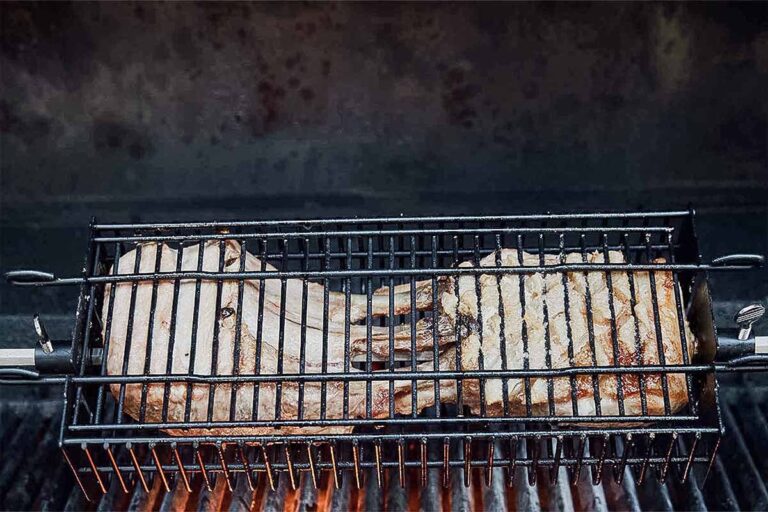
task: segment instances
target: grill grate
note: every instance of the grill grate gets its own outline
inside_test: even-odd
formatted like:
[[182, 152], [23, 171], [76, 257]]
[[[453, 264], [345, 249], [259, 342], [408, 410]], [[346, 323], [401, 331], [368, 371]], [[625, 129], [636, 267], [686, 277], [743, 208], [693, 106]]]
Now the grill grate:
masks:
[[[244, 476], [251, 487], [257, 479], [276, 489], [280, 482], [354, 482], [357, 489], [370, 473], [382, 489], [393, 480], [426, 483], [436, 471], [444, 484], [459, 474], [468, 488], [478, 471], [489, 484], [497, 473], [514, 480], [523, 472], [532, 487], [544, 476], [552, 480], [591, 478], [595, 485], [608, 478], [623, 479], [632, 472], [641, 483], [654, 471], [663, 482], [673, 473], [686, 480], [695, 464], [710, 465], [722, 430], [713, 370], [714, 340], [705, 271], [738, 267], [702, 264], [699, 259], [692, 211], [631, 214], [413, 218], [171, 224], [93, 225], [83, 277], [59, 279], [45, 284], [80, 284], [81, 294], [73, 342], [77, 373], [65, 381], [66, 404], [60, 438], [64, 454], [89, 497], [134, 480], [151, 492], [150, 482], [166, 491], [197, 479], [231, 487]], [[592, 364], [559, 368], [553, 367], [549, 326], [540, 348], [526, 337], [525, 281], [541, 275], [585, 275], [587, 317]], [[502, 367], [485, 368], [481, 350], [476, 368], [462, 368], [461, 349], [468, 332], [475, 332], [484, 343], [480, 280], [488, 276], [501, 280], [514, 275], [520, 285], [523, 354], [542, 350], [546, 362], [536, 365], [524, 356], [520, 367], [508, 368], [502, 335]], [[622, 360], [618, 339], [614, 276], [627, 276], [637, 340], [636, 290], [641, 274], [647, 276], [655, 328], [656, 358], [635, 351], [631, 360]], [[450, 283], [459, 297], [465, 278], [473, 282], [478, 306], [474, 326], [457, 313], [452, 333], [456, 367], [446, 369], [437, 313], [413, 306], [423, 300], [436, 306], [440, 287]], [[128, 371], [132, 341], [143, 336], [150, 348], [160, 291], [167, 285], [172, 291], [167, 357], [156, 372], [148, 348], [142, 371]], [[608, 289], [612, 350], [608, 365], [597, 364], [589, 275], [601, 275]], [[662, 275], [669, 275], [682, 294], [672, 293], [679, 333], [670, 342], [678, 344], [682, 361], [665, 361], [659, 302]], [[252, 305], [243, 305], [246, 285], [259, 289], [253, 370], [241, 369], [242, 319]], [[180, 372], [172, 355], [180, 310], [192, 315], [187, 367]], [[265, 369], [263, 322], [267, 308], [277, 308], [274, 367]], [[229, 371], [220, 372], [219, 345], [224, 318], [236, 321]], [[121, 372], [106, 372], [117, 325], [125, 330]], [[700, 343], [700, 360], [689, 362], [684, 322], [685, 309]], [[497, 382], [504, 388], [502, 413], [490, 412], [483, 393]], [[445, 385], [455, 387], [456, 403], [418, 409], [419, 394], [438, 404]], [[320, 345], [307, 346], [313, 306], [321, 307]], [[115, 300], [121, 289], [128, 290], [129, 310], [125, 326], [116, 321]], [[522, 382], [524, 410], [513, 411], [507, 389], [515, 381]], [[588, 382], [586, 394], [594, 393], [593, 412], [579, 412], [579, 382]], [[169, 395], [184, 386], [183, 417], [172, 417]], [[572, 401], [565, 413], [554, 400], [555, 388], [565, 381]], [[681, 378], [686, 400], [678, 412], [671, 397], [672, 380]], [[606, 382], [616, 383], [616, 412], [599, 399]], [[364, 384], [364, 414], [352, 415], [349, 398]], [[395, 388], [410, 384], [410, 407], [396, 408]], [[216, 314], [209, 331], [201, 328], [207, 310], [199, 305], [212, 297]], [[95, 372], [83, 355], [103, 346], [105, 356]], [[330, 343], [331, 309], [336, 306], [343, 331]], [[520, 265], [501, 264], [500, 249], [516, 249]], [[125, 413], [133, 390], [141, 389], [135, 420]], [[147, 403], [156, 388], [165, 389], [160, 414]], [[309, 411], [307, 393], [320, 388], [318, 416]], [[213, 403], [223, 398], [230, 403], [227, 419], [214, 414]], [[362, 356], [353, 350], [351, 329], [362, 329]], [[545, 382], [546, 401], [534, 404], [535, 381]], [[234, 284], [236, 301], [222, 308], [223, 289]], [[572, 322], [568, 315], [568, 286], [563, 285], [565, 324], [571, 339]], [[479, 389], [479, 414], [469, 414], [472, 389]], [[259, 399], [274, 399], [274, 412], [262, 416]], [[196, 357], [207, 349], [212, 357], [207, 368], [198, 367]], [[418, 351], [419, 331], [431, 338], [430, 350]], [[649, 394], [660, 387], [663, 406], [651, 407]], [[374, 399], [384, 392], [384, 414], [374, 414]], [[240, 417], [241, 391], [246, 390], [248, 417]], [[396, 308], [395, 293], [405, 293], [408, 308]], [[191, 414], [199, 399], [207, 405], [207, 415]], [[186, 251], [198, 251], [191, 268], [184, 265]], [[480, 259], [495, 254], [495, 265], [479, 268]], [[238, 246], [237, 258], [227, 261], [228, 243]], [[287, 353], [298, 343], [298, 361], [288, 362]], [[131, 253], [130, 269], [113, 265]], [[296, 411], [286, 412], [285, 403], [298, 396]], [[257, 267], [247, 265], [246, 251], [255, 254]], [[136, 317], [146, 307], [148, 327]], [[551, 320], [544, 299], [543, 326]], [[610, 251], [621, 253], [622, 261], [614, 264]], [[169, 263], [161, 246], [177, 256]], [[406, 347], [398, 355], [396, 333]], [[191, 302], [180, 305], [184, 287]], [[290, 323], [299, 328], [295, 337], [287, 331]], [[382, 342], [379, 354], [373, 349], [376, 336]], [[162, 430], [186, 431], [175, 438]], [[574, 341], [569, 339], [569, 358], [573, 360]], [[580, 255], [579, 260], [565, 260], [568, 253]], [[310, 360], [321, 368], [310, 372]], [[604, 259], [587, 260], [593, 252]], [[317, 305], [307, 298], [315, 291]], [[287, 297], [298, 286], [301, 294]], [[280, 291], [266, 298], [271, 287]], [[428, 371], [418, 366], [425, 359]]]
[[[34, 405], [4, 402], [0, 406], [0, 435], [4, 439], [31, 439], [31, 457], [4, 457], [0, 474], [27, 472], [29, 486], [4, 486], [0, 492], [0, 508], [4, 510], [180, 510], [298, 510], [443, 510], [447, 511], [505, 509], [570, 511], [575, 510], [720, 510], [765, 509], [764, 487], [745, 488], [741, 482], [765, 482], [766, 462], [754, 456], [764, 440], [758, 429], [765, 428], [768, 408], [768, 388], [751, 383], [751, 387], [732, 385], [722, 391], [722, 405], [732, 413], [723, 415], [727, 433], [705, 487], [703, 481], [705, 468], [695, 468], [686, 483], [680, 483], [679, 474], [662, 484], [655, 469], [641, 485], [636, 485], [635, 473], [627, 468], [621, 484], [610, 470], [600, 484], [594, 485], [590, 473], [583, 472], [575, 484], [569, 480], [564, 467], [556, 484], [539, 477], [535, 485], [529, 485], [526, 468], [520, 468], [509, 487], [505, 468], [495, 467], [491, 485], [485, 486], [483, 470], [474, 470], [470, 488], [464, 487], [462, 469], [452, 469], [450, 486], [444, 489], [439, 469], [430, 469], [427, 487], [421, 487], [415, 474], [408, 478], [404, 489], [400, 487], [396, 472], [388, 472], [383, 488], [377, 486], [375, 471], [365, 470], [361, 489], [357, 489], [353, 478], [345, 477], [337, 490], [327, 475], [322, 476], [316, 490], [308, 474], [303, 472], [294, 491], [288, 478], [279, 476], [275, 491], [271, 491], [265, 475], [256, 475], [254, 492], [250, 490], [243, 474], [233, 476], [233, 493], [229, 491], [223, 478], [212, 482], [212, 491], [208, 491], [199, 473], [191, 479], [192, 493], [188, 492], [178, 475], [170, 480], [171, 492], [166, 492], [160, 478], [148, 474], [149, 494], [134, 477], [128, 480], [128, 494], [124, 493], [117, 479], [112, 477], [108, 484], [108, 493], [89, 504], [74, 482], [70, 471], [63, 461], [57, 463], [56, 444], [34, 445], [34, 439], [56, 437], [59, 426], [56, 417], [59, 403], [41, 401]], [[38, 435], [32, 437], [26, 429], [29, 424], [39, 425]], [[732, 441], [747, 448], [744, 452], [733, 446], [724, 446]], [[31, 459], [46, 460], [37, 466]]]

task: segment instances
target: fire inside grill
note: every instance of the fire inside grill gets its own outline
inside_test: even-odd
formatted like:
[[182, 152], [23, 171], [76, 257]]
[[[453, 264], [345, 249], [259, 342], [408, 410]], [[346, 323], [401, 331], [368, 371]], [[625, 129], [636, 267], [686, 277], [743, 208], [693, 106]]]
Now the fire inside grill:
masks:
[[[736, 256], [709, 263], [700, 261], [692, 211], [675, 212], [525, 216], [405, 218], [170, 224], [93, 224], [83, 277], [59, 279], [37, 273], [15, 274], [16, 282], [31, 285], [81, 285], [78, 314], [70, 351], [74, 374], [64, 377], [66, 399], [60, 437], [63, 453], [84, 493], [91, 498], [115, 484], [127, 492], [131, 484], [149, 491], [152, 480], [168, 492], [177, 484], [192, 492], [191, 481], [200, 478], [209, 488], [217, 478], [231, 490], [238, 474], [251, 490], [261, 481], [273, 489], [287, 478], [294, 489], [303, 474], [315, 487], [351, 481], [361, 488], [365, 474], [373, 474], [378, 485], [416, 475], [423, 486], [437, 469], [443, 486], [450, 487], [452, 471], [461, 470], [466, 487], [480, 470], [487, 485], [501, 467], [510, 483], [522, 467], [531, 486], [542, 473], [556, 481], [564, 468], [574, 483], [588, 470], [598, 484], [609, 469], [620, 483], [629, 468], [640, 482], [654, 469], [663, 482], [672, 471], [685, 482], [694, 466], [711, 467], [723, 433], [715, 377], [717, 371], [741, 369], [741, 365], [714, 363], [717, 348], [706, 272], [752, 268], [756, 261]], [[495, 297], [502, 334], [492, 337], [483, 300]], [[520, 315], [520, 335], [509, 336], [503, 322], [512, 315]], [[583, 301], [583, 328], [576, 325], [570, 305]], [[603, 321], [607, 349], [601, 353], [597, 323]], [[537, 307], [526, 291], [536, 281], [539, 287]], [[514, 346], [522, 349], [518, 364], [504, 352]], [[605, 300], [605, 318], [596, 318], [600, 300]], [[552, 356], [558, 347], [565, 351], [565, 363]], [[496, 365], [489, 356], [494, 346], [501, 353]], [[477, 303], [463, 304], [462, 289]], [[517, 311], [503, 311], [513, 296]], [[584, 283], [581, 296], [569, 282]], [[501, 398], [495, 403], [488, 398], [493, 388]], [[564, 337], [553, 334], [559, 321]]]

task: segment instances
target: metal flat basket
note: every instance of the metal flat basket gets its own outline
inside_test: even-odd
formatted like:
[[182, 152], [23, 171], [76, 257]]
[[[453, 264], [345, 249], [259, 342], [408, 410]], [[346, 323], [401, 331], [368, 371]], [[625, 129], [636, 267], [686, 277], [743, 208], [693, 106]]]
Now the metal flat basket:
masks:
[[[718, 405], [715, 356], [717, 343], [706, 273], [748, 267], [737, 261], [702, 263], [699, 253], [692, 210], [671, 212], [518, 216], [339, 219], [304, 221], [215, 222], [154, 224], [92, 224], [83, 276], [26, 283], [44, 285], [80, 285], [80, 296], [72, 343], [76, 373], [65, 377], [65, 404], [59, 444], [86, 495], [107, 489], [109, 478], [116, 478], [126, 491], [133, 480], [146, 489], [158, 477], [168, 490], [178, 478], [188, 487], [193, 478], [202, 478], [207, 486], [218, 476], [231, 484], [233, 474], [245, 473], [251, 486], [257, 477], [266, 477], [272, 487], [281, 473], [295, 485], [300, 472], [309, 472], [314, 483], [327, 471], [337, 484], [346, 476], [359, 485], [366, 469], [373, 468], [380, 484], [387, 474], [403, 482], [408, 468], [416, 468], [425, 482], [428, 468], [442, 468], [446, 486], [450, 468], [462, 467], [467, 485], [475, 468], [490, 478], [494, 467], [505, 466], [511, 482], [516, 468], [526, 466], [530, 480], [544, 467], [554, 479], [564, 466], [575, 481], [584, 469], [598, 482], [609, 467], [619, 480], [629, 466], [640, 482], [649, 471], [658, 471], [663, 481], [671, 474], [684, 480], [694, 464], [712, 464], [723, 429]], [[482, 357], [477, 368], [468, 368], [440, 369], [438, 345], [417, 360], [416, 325], [435, 314], [413, 308], [406, 314], [397, 314], [391, 297], [395, 289], [409, 292], [415, 304], [418, 282], [428, 282], [436, 303], [440, 280], [450, 276], [519, 275], [521, 282], [533, 274], [601, 273], [610, 277], [611, 272], [639, 273], [669, 272], [682, 293], [674, 295], [684, 357], [682, 364], [665, 364], [663, 350], [658, 353], [659, 362], [552, 368], [549, 356], [544, 367], [531, 367], [527, 358], [520, 368], [484, 369]], [[353, 293], [367, 297], [367, 311], [361, 325], [370, 326], [366, 341], [370, 347], [373, 328], [389, 330], [390, 358], [352, 357], [346, 331], [344, 359], [328, 367], [326, 345], [308, 347], [302, 335], [299, 371], [287, 374], [281, 365], [286, 341], [281, 326], [277, 370], [264, 374], [257, 362], [252, 371], [216, 375], [216, 370], [114, 375], [106, 371], [111, 309], [105, 290], [120, 283], [132, 283], [132, 308], [139, 283], [153, 283], [152, 308], [160, 282], [172, 282], [177, 293], [181, 282], [204, 283], [238, 283], [237, 314], [242, 309], [243, 283], [256, 282], [262, 290], [269, 279], [281, 284], [280, 320], [286, 322], [286, 286], [290, 279], [302, 281], [306, 299], [308, 282], [322, 286], [326, 316], [331, 294], [345, 298], [347, 320]], [[661, 414], [627, 413], [619, 390], [619, 414], [577, 414], [556, 414], [552, 403], [545, 414], [530, 407], [532, 379], [546, 379], [550, 395], [554, 379], [568, 382], [575, 398], [577, 379], [613, 376], [618, 385], [626, 378], [658, 378], [665, 382], [672, 375], [684, 375], [687, 401], [679, 411], [671, 411], [667, 385], [663, 386], [665, 408]], [[126, 386], [141, 385], [145, 402], [147, 386], [176, 384], [229, 387], [234, 404], [237, 387], [277, 390], [275, 414], [269, 418], [214, 420], [212, 416], [174, 421], [139, 421], [122, 412]], [[198, 269], [169, 272], [152, 272], [115, 274], [115, 259], [156, 242], [175, 248], [231, 241], [264, 261], [262, 269], [227, 272]], [[430, 382], [438, 405], [441, 382], [456, 382], [457, 401], [397, 415], [392, 402], [386, 417], [372, 417], [372, 384], [411, 380], [413, 405], [418, 401], [418, 382]], [[505, 392], [502, 414], [470, 413], [462, 397], [468, 382], [484, 383], [492, 379], [524, 382], [525, 411], [510, 412]], [[339, 417], [305, 417], [302, 390], [309, 385], [321, 385], [324, 411], [327, 386], [343, 385], [344, 413]], [[540, 256], [539, 265], [477, 267], [477, 261], [505, 247]], [[367, 413], [361, 417], [349, 416], [349, 388], [357, 383], [365, 383]], [[283, 416], [280, 389], [298, 385], [300, 395], [296, 415]], [[390, 290], [390, 314], [374, 318], [370, 308], [377, 289], [385, 286]], [[396, 358], [393, 338], [396, 327], [411, 332], [411, 357]], [[588, 253], [622, 252], [624, 263], [586, 264]], [[322, 350], [323, 371], [311, 373], [304, 368], [306, 350]], [[686, 317], [699, 345], [694, 360], [689, 360], [682, 321]], [[254, 427], [274, 429], [264, 435], [227, 435], [224, 431]], [[301, 434], [301, 428], [348, 427], [349, 432]], [[100, 365], [93, 365], [87, 355], [100, 348], [105, 352]], [[307, 300], [302, 301], [300, 329], [306, 332]], [[583, 254], [584, 261], [565, 263], [567, 253]], [[556, 266], [543, 264], [547, 255], [562, 257]], [[433, 363], [429, 371], [417, 370], [420, 359]], [[192, 431], [197, 435], [168, 435], [165, 430]], [[658, 324], [659, 306], [652, 288], [653, 311]], [[216, 429], [217, 435], [200, 434], [201, 429]], [[475, 266], [458, 266], [467, 260]]]

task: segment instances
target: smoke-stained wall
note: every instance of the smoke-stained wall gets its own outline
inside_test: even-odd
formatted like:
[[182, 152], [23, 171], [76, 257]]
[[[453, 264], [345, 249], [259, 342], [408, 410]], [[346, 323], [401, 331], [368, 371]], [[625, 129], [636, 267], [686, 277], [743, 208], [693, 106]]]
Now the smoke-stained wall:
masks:
[[[689, 201], [707, 212], [735, 208], [752, 219], [757, 211], [758, 244], [766, 244], [767, 147], [768, 31], [766, 4], [452, 3], [448, 4], [342, 3], [305, 4], [191, 3], [2, 3], [0, 207], [2, 269], [29, 263], [72, 273], [85, 246], [84, 229], [91, 215], [110, 220], [270, 217], [392, 213], [467, 213], [686, 206]], [[3, 288], [0, 309], [16, 309], [22, 299]], [[40, 252], [40, 247], [58, 247], [59, 258]]]

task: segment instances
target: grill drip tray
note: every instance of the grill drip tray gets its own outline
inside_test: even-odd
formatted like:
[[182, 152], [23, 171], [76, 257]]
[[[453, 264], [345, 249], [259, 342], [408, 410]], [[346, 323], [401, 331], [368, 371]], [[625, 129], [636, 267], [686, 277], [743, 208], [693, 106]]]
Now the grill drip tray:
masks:
[[293, 490], [287, 474], [280, 477], [275, 491], [271, 491], [265, 477], [257, 478], [255, 491], [250, 491], [242, 473], [234, 476], [234, 490], [230, 493], [223, 478], [211, 483], [212, 491], [208, 490], [198, 474], [191, 483], [193, 493], [188, 493], [180, 480], [170, 482], [172, 492], [166, 492], [159, 478], [147, 482], [151, 490], [146, 494], [137, 482], [127, 482], [129, 493], [124, 493], [117, 479], [110, 480], [108, 493], [88, 504], [61, 457], [57, 442], [59, 428], [60, 404], [57, 400], [41, 400], [34, 403], [4, 400], [0, 404], [0, 440], [5, 449], [0, 470], [0, 507], [5, 510], [126, 510], [147, 509], [172, 510], [371, 510], [382, 509], [459, 510], [542, 509], [563, 510], [708, 510], [765, 509], [768, 505], [768, 459], [752, 456], [760, 453], [768, 433], [768, 382], [730, 382], [721, 393], [723, 417], [727, 431], [705, 486], [701, 484], [706, 468], [696, 467], [685, 484], [679, 484], [674, 474], [662, 485], [654, 470], [642, 485], [635, 486], [635, 476], [627, 467], [622, 484], [617, 483], [612, 471], [606, 471], [602, 484], [594, 485], [589, 471], [583, 471], [576, 485], [571, 484], [565, 467], [554, 485], [542, 473], [533, 487], [528, 481], [528, 468], [518, 468], [511, 486], [507, 486], [506, 468], [495, 468], [488, 487], [482, 469], [474, 469], [470, 486], [465, 488], [462, 468], [453, 468], [449, 487], [443, 487], [440, 469], [429, 469], [427, 486], [420, 488], [418, 470], [406, 476], [406, 488], [400, 487], [396, 470], [385, 473], [382, 487], [378, 487], [375, 470], [365, 472], [359, 490], [350, 474], [346, 474], [338, 490], [325, 474], [315, 489], [308, 474], [302, 473]]

